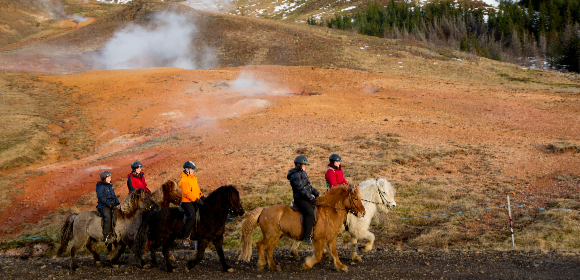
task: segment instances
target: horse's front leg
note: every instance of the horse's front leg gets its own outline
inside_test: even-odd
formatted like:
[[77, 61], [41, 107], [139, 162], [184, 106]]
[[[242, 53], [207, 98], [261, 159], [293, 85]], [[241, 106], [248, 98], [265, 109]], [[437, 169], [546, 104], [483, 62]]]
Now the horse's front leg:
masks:
[[324, 247], [326, 243], [326, 240], [315, 240], [314, 244], [315, 250], [315, 254], [306, 258], [303, 267], [305, 269], [309, 269], [311, 268], [322, 259]]
[[175, 238], [169, 238], [165, 243], [163, 246], [162, 252], [165, 260], [166, 266], [166, 271], [169, 272], [173, 272], [176, 267], [173, 266], [171, 262], [171, 256], [169, 251], [171, 247], [174, 242]]
[[189, 260], [187, 264], [187, 269], [190, 270], [202, 260], [204, 256], [205, 250], [208, 244], [209, 243], [207, 239], [200, 239], [202, 240], [198, 240], [198, 246], [197, 251], [196, 258], [192, 260]]
[[298, 249], [300, 246], [300, 242], [296, 241], [294, 241], [294, 242], [291, 249], [290, 248], [290, 252], [292, 255], [296, 260], [300, 260], [300, 258], [298, 253]]
[[348, 232], [350, 236], [351, 250], [351, 260], [354, 262], [358, 262], [362, 261], [362, 259], [358, 254], [358, 246], [357, 244], [358, 240], [357, 238], [353, 233], [349, 232]]
[[347, 271], [348, 267], [340, 262], [340, 259], [339, 259], [336, 247], [336, 237], [328, 242], [330, 253], [333, 258], [334, 263], [335, 267], [338, 271]]
[[116, 248], [116, 251], [112, 259], [111, 260], [112, 267], [118, 267], [118, 262], [120, 257], [123, 253], [125, 250], [127, 246], [125, 243], [121, 242], [120, 243]]
[[217, 236], [213, 241], [213, 243], [215, 247], [221, 263], [223, 270], [227, 272], [234, 272], [234, 269], [227, 264], [224, 253], [223, 248], [223, 235], [219, 236]]
[[374, 244], [375, 236], [373, 233], [367, 230], [366, 230], [361, 237], [361, 238], [366, 239], [368, 240], [361, 252], [361, 253], [365, 253], [371, 250], [372, 250], [373, 244]]

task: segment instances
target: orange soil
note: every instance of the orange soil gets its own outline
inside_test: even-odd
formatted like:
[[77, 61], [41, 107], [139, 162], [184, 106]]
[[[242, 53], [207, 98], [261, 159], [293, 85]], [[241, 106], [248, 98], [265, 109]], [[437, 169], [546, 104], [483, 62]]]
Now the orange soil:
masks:
[[[343, 69], [326, 69], [310, 67], [252, 66], [209, 70], [185, 70], [173, 68], [159, 68], [132, 70], [92, 71], [74, 75], [46, 76], [42, 79], [78, 89], [73, 97], [80, 102], [96, 142], [94, 154], [78, 160], [41, 167], [46, 173], [24, 182], [25, 193], [15, 197], [11, 206], [0, 214], [0, 223], [5, 228], [15, 228], [23, 221], [38, 222], [45, 214], [62, 206], [73, 206], [82, 195], [93, 192], [101, 170], [111, 170], [116, 181], [123, 183], [117, 192], [123, 197], [127, 195], [124, 185], [132, 161], [139, 160], [144, 164], [147, 180], [152, 190], [168, 179], [177, 179], [184, 161], [193, 160], [200, 169], [198, 174], [200, 185], [209, 190], [228, 183], [239, 184], [260, 176], [263, 181], [284, 180], [296, 154], [293, 149], [324, 143], [342, 145], [347, 137], [380, 133], [398, 133], [403, 144], [414, 144], [426, 147], [436, 147], [449, 143], [486, 146], [495, 156], [492, 165], [503, 170], [504, 177], [531, 178], [531, 184], [521, 188], [547, 188], [554, 180], [542, 181], [535, 178], [561, 171], [579, 174], [578, 153], [546, 154], [541, 148], [548, 143], [564, 140], [578, 143], [580, 132], [577, 104], [561, 104], [562, 95], [551, 92], [507, 90], [503, 87], [398, 76]], [[268, 88], [241, 94], [230, 85], [243, 71], [268, 84]], [[180, 135], [180, 140], [126, 153], [115, 153], [162, 135]], [[320, 179], [325, 169], [327, 155], [312, 155], [309, 175]], [[350, 160], [356, 160], [356, 153], [346, 148], [340, 154]], [[400, 174], [393, 175], [384, 170], [386, 178], [399, 179]], [[440, 172], [433, 169], [420, 176], [428, 177]]]

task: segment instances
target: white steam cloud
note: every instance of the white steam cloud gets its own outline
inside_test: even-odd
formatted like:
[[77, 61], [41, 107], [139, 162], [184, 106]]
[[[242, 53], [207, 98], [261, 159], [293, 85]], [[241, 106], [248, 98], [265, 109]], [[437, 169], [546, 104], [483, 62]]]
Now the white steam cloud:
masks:
[[226, 11], [230, 8], [229, 7], [233, 5], [232, 0], [187, 0], [184, 4], [192, 8], [200, 10], [216, 12], [222, 12]]
[[236, 92], [242, 96], [270, 95], [284, 95], [288, 94], [288, 90], [277, 85], [269, 83], [260, 79], [255, 78], [253, 74], [245, 71], [240, 74], [238, 78], [230, 83], [230, 90]]
[[[123, 29], [116, 32], [111, 39], [94, 59], [99, 69], [130, 69], [152, 67], [176, 67], [188, 69], [198, 68], [193, 58], [192, 40], [198, 33], [196, 25], [182, 15], [165, 11], [156, 14], [154, 18], [156, 28], [146, 28], [132, 23]], [[196, 54], [201, 57], [201, 68], [211, 68], [215, 63], [215, 52], [209, 47], [199, 47], [202, 51]]]

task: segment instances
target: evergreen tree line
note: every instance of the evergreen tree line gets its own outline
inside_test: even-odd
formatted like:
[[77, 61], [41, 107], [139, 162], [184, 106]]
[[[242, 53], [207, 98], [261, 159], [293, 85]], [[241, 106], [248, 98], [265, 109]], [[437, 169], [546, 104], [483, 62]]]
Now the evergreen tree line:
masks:
[[308, 24], [319, 25], [345, 30], [357, 30], [360, 34], [397, 39], [414, 39], [467, 52], [475, 53], [481, 56], [502, 61], [517, 62], [519, 58], [538, 57], [545, 57], [552, 67], [576, 72], [580, 72], [580, 0], [523, 0], [516, 2], [502, 0], [497, 10], [492, 9], [488, 11], [470, 6], [463, 6], [447, 1], [433, 2], [421, 6], [401, 1], [397, 2], [392, 0], [384, 7], [375, 2], [371, 4], [364, 10], [352, 15], [336, 15], [331, 19], [319, 21], [313, 18], [308, 19]]

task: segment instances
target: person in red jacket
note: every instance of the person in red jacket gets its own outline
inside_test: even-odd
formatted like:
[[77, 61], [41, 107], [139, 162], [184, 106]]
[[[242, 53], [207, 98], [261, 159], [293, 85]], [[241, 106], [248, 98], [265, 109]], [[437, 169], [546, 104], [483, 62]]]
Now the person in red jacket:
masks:
[[130, 194], [137, 189], [143, 189], [149, 194], [151, 194], [151, 191], [147, 188], [147, 184], [145, 181], [144, 174], [142, 171], [143, 166], [142, 165], [139, 161], [135, 161], [131, 164], [132, 172], [128, 175], [127, 186], [128, 184], [129, 194]]
[[349, 184], [344, 177], [344, 173], [341, 167], [341, 157], [336, 154], [332, 154], [329, 158], [330, 163], [328, 165], [328, 169], [325, 175], [325, 178], [327, 183], [327, 187], [330, 188], [338, 186], [339, 184], [343, 184], [348, 186]]

